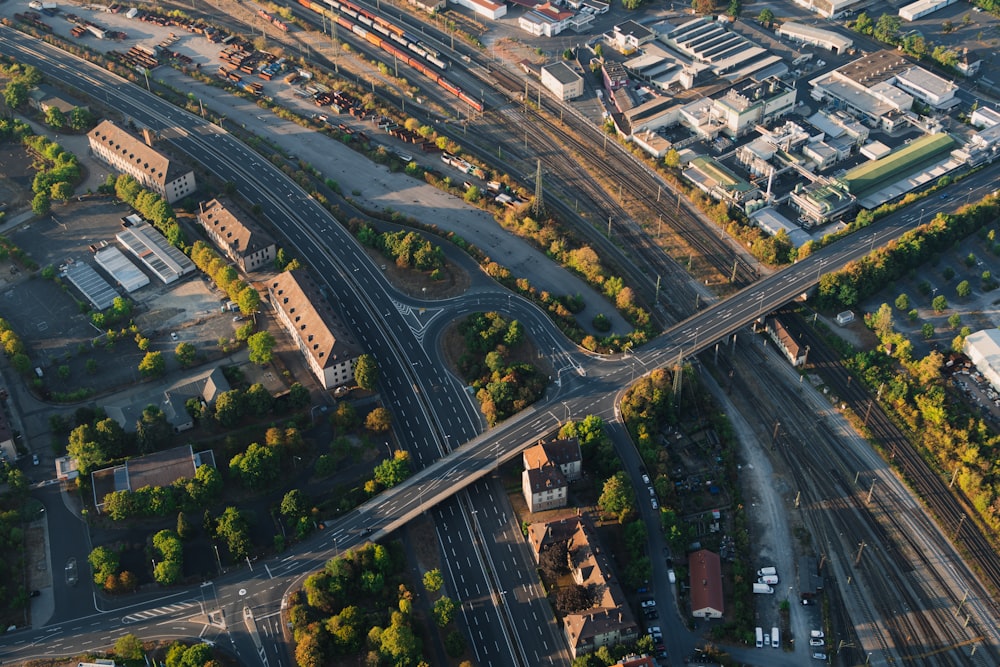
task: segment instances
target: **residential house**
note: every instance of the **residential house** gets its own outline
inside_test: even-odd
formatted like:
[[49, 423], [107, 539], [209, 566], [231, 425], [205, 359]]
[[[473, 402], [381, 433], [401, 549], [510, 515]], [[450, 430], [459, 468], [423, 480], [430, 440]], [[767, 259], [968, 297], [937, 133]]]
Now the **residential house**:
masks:
[[771, 317], [766, 320], [766, 330], [769, 335], [776, 344], [778, 348], [794, 367], [798, 367], [805, 364], [808, 350], [797, 341], [777, 317]]
[[557, 542], [566, 542], [570, 568], [574, 581], [587, 589], [595, 602], [593, 607], [566, 615], [563, 619], [563, 627], [573, 658], [591, 653], [601, 647], [633, 642], [638, 636], [639, 629], [630, 611], [623, 591], [616, 579], [607, 556], [594, 541], [593, 525], [587, 517], [579, 516], [551, 522], [531, 524], [528, 529], [528, 538], [537, 562], [542, 552]]
[[578, 480], [582, 473], [582, 457], [578, 441], [574, 439], [566, 439], [536, 445], [525, 450], [522, 454], [524, 469], [522, 476], [522, 489], [529, 511], [536, 512], [566, 506], [568, 495], [568, 482]]

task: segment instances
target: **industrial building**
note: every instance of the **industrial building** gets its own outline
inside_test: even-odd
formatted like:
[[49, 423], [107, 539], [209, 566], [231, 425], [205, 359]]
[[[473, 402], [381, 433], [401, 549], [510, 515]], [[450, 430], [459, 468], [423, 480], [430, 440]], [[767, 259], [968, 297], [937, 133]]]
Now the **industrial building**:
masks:
[[95, 251], [95, 261], [125, 290], [130, 293], [149, 284], [150, 280], [146, 274], [134, 264], [116, 247], [111, 244]]
[[487, 0], [450, 0], [460, 6], [470, 9], [479, 16], [492, 20], [497, 20], [507, 14], [507, 6], [505, 2], [498, 3]]
[[563, 62], [556, 62], [542, 67], [540, 78], [542, 84], [561, 100], [573, 100], [583, 94], [584, 88], [584, 82], [583, 77]]
[[895, 75], [895, 85], [930, 106], [937, 109], [945, 109], [960, 103], [955, 96], [958, 86], [947, 80], [930, 72], [923, 68], [914, 66]]
[[736, 175], [722, 164], [710, 157], [700, 156], [691, 160], [689, 167], [682, 173], [687, 179], [704, 192], [715, 199], [737, 204], [750, 200], [759, 194], [758, 188], [742, 178]]
[[[714, 75], [735, 82], [753, 75], [761, 79], [771, 76], [780, 76], [789, 70], [780, 57], [718, 23], [699, 16], [671, 29], [659, 39], [694, 62], [706, 64]], [[691, 88], [694, 82], [689, 82], [686, 88]]]
[[803, 224], [807, 228], [842, 219], [854, 210], [856, 203], [856, 197], [851, 194], [843, 184], [825, 179], [820, 179], [812, 183], [802, 186], [797, 186], [790, 195], [789, 202], [799, 213]]
[[913, 64], [893, 51], [884, 50], [870, 54], [810, 81], [812, 88], [811, 97], [818, 102], [833, 100], [875, 126], [884, 125], [884, 119], [892, 112], [905, 112], [911, 109], [914, 97], [892, 85], [891, 81], [895, 75], [911, 68]]
[[[572, 12], [561, 10], [548, 3], [536, 6], [534, 10], [527, 12], [518, 19], [519, 27], [534, 36], [541, 36], [552, 37], [575, 25], [573, 20], [576, 15]], [[589, 17], [585, 22], [589, 22], [593, 17]]]
[[853, 47], [853, 40], [834, 31], [814, 27], [806, 24], [790, 21], [786, 21], [779, 26], [776, 32], [781, 36], [797, 42], [827, 49], [834, 53], [841, 54], [845, 53]]
[[62, 275], [83, 294], [96, 310], [101, 311], [111, 307], [118, 294], [114, 289], [95, 269], [85, 262], [69, 260], [62, 268]]
[[774, 76], [760, 82], [752, 82], [738, 88], [731, 88], [714, 101], [716, 116], [722, 124], [724, 133], [732, 137], [740, 136], [759, 124], [778, 118], [790, 112], [795, 108], [796, 92], [794, 88]]
[[656, 33], [651, 29], [632, 20], [629, 20], [614, 26], [613, 31], [608, 37], [608, 41], [615, 46], [616, 49], [623, 53], [630, 53], [635, 51], [643, 45], [655, 39]]
[[849, 7], [857, 4], [857, 0], [793, 0], [796, 4], [823, 17], [828, 19], [835, 18], [847, 11]]
[[852, 194], [860, 198], [873, 191], [891, 184], [914, 173], [947, 155], [956, 144], [955, 140], [948, 134], [942, 133], [921, 137], [891, 152], [881, 159], [864, 163], [847, 172], [842, 179]]
[[134, 256], [138, 259], [158, 278], [166, 284], [172, 283], [195, 269], [194, 263], [178, 249], [170, 244], [163, 235], [137, 215], [133, 214], [122, 219], [126, 226], [124, 230], [116, 235], [116, 239]]
[[992, 328], [978, 331], [967, 336], [963, 345], [963, 351], [996, 391], [1000, 391], [1000, 329]]
[[144, 131], [145, 143], [106, 119], [88, 133], [89, 146], [94, 155], [118, 171], [132, 176], [144, 187], [159, 194], [169, 203], [173, 203], [195, 191], [196, 187], [194, 172], [172, 160], [152, 147], [153, 135], [151, 131]]
[[898, 14], [904, 20], [912, 22], [948, 6], [954, 4], [958, 0], [918, 0], [899, 9]]
[[353, 370], [355, 361], [362, 351], [350, 335], [349, 331], [326, 298], [321, 288], [303, 268], [290, 271], [286, 271], [268, 281], [269, 301], [279, 320], [301, 351], [308, 365], [324, 389], [331, 389], [354, 382]]

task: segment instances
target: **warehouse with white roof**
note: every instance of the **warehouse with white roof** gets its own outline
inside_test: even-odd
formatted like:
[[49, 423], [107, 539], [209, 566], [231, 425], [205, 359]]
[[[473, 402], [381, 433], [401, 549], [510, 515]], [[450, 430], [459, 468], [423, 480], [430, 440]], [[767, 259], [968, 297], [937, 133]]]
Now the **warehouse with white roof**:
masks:
[[789, 21], [781, 24], [776, 31], [779, 35], [794, 41], [827, 49], [835, 53], [842, 54], [847, 52], [853, 45], [853, 40], [834, 31], [817, 28], [806, 24]]
[[129, 293], [149, 284], [150, 280], [147, 275], [127, 258], [117, 247], [109, 245], [95, 252], [95, 261], [119, 284]]
[[1000, 329], [993, 328], [978, 331], [966, 337], [963, 347], [964, 352], [976, 367], [990, 383], [995, 390], [1000, 391]]

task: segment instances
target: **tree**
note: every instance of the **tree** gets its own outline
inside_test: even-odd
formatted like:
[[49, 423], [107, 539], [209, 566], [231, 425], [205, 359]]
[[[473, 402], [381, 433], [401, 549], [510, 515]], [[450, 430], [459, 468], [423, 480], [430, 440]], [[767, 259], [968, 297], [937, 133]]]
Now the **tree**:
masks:
[[893, 332], [893, 323], [892, 312], [888, 304], [883, 303], [876, 312], [870, 316], [869, 321], [871, 327], [880, 340], [885, 340], [888, 335]]
[[88, 557], [88, 561], [93, 571], [94, 582], [98, 585], [103, 585], [108, 576], [115, 575], [119, 567], [119, 558], [118, 553], [106, 547], [100, 546], [93, 549]]
[[181, 342], [176, 347], [174, 353], [177, 361], [181, 367], [186, 368], [191, 367], [195, 362], [197, 355], [197, 350], [193, 344], [186, 342]]
[[873, 31], [873, 36], [880, 41], [890, 44], [896, 44], [899, 40], [899, 32], [901, 20], [898, 16], [890, 14], [882, 14], [877, 21]]
[[230, 460], [229, 467], [231, 473], [240, 478], [242, 483], [249, 489], [254, 490], [264, 488], [276, 480], [280, 472], [278, 452], [273, 448], [255, 443], [251, 443], [244, 453], [237, 454]]
[[620, 524], [624, 523], [628, 516], [635, 511], [635, 497], [624, 472], [618, 471], [604, 483], [602, 494], [599, 498], [598, 503], [602, 510], [617, 517]]
[[231, 427], [236, 425], [243, 416], [245, 412], [245, 399], [244, 394], [237, 389], [234, 389], [221, 393], [216, 397], [215, 416], [218, 422], [226, 427]]
[[770, 27], [774, 20], [775, 20], [775, 16], [772, 10], [768, 8], [764, 8], [758, 15], [757, 20], [762, 24]]
[[143, 651], [144, 647], [142, 641], [134, 635], [130, 633], [118, 638], [114, 645], [114, 654], [123, 660], [131, 661], [134, 660], [142, 660], [144, 654]]
[[947, 319], [950, 328], [954, 330], [958, 328], [961, 324], [961, 315], [958, 313], [954, 313]]
[[956, 287], [956, 292], [958, 296], [962, 298], [966, 298], [970, 296], [972, 292], [971, 286], [968, 280], [962, 280]]
[[567, 573], [569, 569], [568, 547], [566, 541], [560, 541], [552, 544], [547, 548], [542, 551], [539, 557], [539, 568], [545, 576], [550, 582], [554, 582], [561, 576]]
[[940, 313], [948, 308], [948, 303], [946, 297], [943, 295], [938, 295], [933, 299], [932, 303], [932, 307], [936, 312]]
[[922, 336], [926, 339], [932, 338], [935, 332], [934, 325], [930, 323], [924, 323], [921, 328]]
[[272, 410], [274, 399], [270, 392], [261, 383], [255, 383], [248, 388], [245, 394], [244, 399], [246, 409], [252, 414], [259, 417], [265, 416]]
[[449, 597], [443, 596], [433, 604], [432, 613], [439, 628], [443, 628], [450, 624], [454, 618], [457, 607], [454, 601]]
[[248, 555], [251, 544], [249, 537], [249, 528], [247, 518], [235, 507], [227, 507], [217, 521], [216, 530], [219, 537], [225, 540], [229, 551], [234, 559], [242, 559]]
[[75, 107], [70, 111], [69, 118], [70, 127], [76, 131], [82, 131], [90, 126], [93, 121], [93, 117], [89, 110], [81, 107]]
[[676, 149], [672, 148], [667, 151], [664, 157], [664, 165], [670, 169], [677, 169], [680, 165], [680, 154]]
[[3, 94], [6, 105], [11, 109], [15, 109], [24, 104], [28, 96], [28, 88], [23, 82], [17, 81], [11, 81], [5, 86]]
[[51, 209], [51, 199], [48, 193], [44, 192], [38, 192], [34, 197], [32, 201], [32, 211], [35, 215], [40, 216], [47, 214]]
[[259, 307], [261, 301], [259, 292], [255, 289], [251, 287], [245, 287], [238, 295], [236, 300], [241, 313], [251, 316], [259, 311]]
[[247, 341], [249, 350], [249, 357], [250, 361], [259, 365], [264, 366], [271, 362], [273, 355], [273, 350], [275, 343], [274, 337], [268, 331], [261, 331], [250, 336]]
[[555, 607], [563, 615], [587, 609], [593, 605], [593, 601], [591, 596], [587, 589], [581, 585], [573, 584], [573, 585], [561, 587], [556, 591]]
[[291, 385], [288, 394], [288, 404], [293, 409], [300, 409], [309, 405], [311, 401], [309, 390], [300, 383], [296, 382]]
[[282, 500], [280, 507], [280, 511], [282, 515], [291, 520], [295, 520], [306, 515], [308, 511], [309, 504], [309, 500], [301, 490], [297, 489], [293, 489], [286, 493]]
[[96, 438], [92, 427], [88, 423], [74, 428], [68, 437], [67, 452], [68, 456], [75, 460], [80, 474], [86, 476], [105, 460], [105, 454]]
[[424, 573], [423, 580], [423, 585], [428, 592], [433, 593], [440, 591], [444, 583], [443, 575], [439, 569], [435, 568]]
[[874, 28], [874, 25], [871, 19], [866, 12], [861, 12], [853, 24], [854, 30], [862, 34], [871, 34]]
[[356, 359], [354, 367], [354, 377], [355, 381], [360, 388], [372, 392], [375, 388], [379, 378], [379, 371], [377, 363], [374, 357], [369, 354], [362, 354]]
[[397, 450], [391, 459], [387, 459], [378, 464], [374, 470], [374, 481], [386, 488], [390, 488], [399, 484], [409, 477], [411, 473], [409, 462], [409, 456], [408, 452], [401, 450]]
[[160, 351], [147, 352], [143, 359], [139, 364], [138, 369], [141, 375], [146, 378], [155, 378], [160, 377], [165, 373], [166, 367], [166, 363]]
[[391, 428], [392, 418], [391, 412], [387, 409], [383, 407], [377, 407], [370, 412], [366, 417], [365, 422], [365, 427], [369, 430], [375, 433], [382, 433], [386, 432]]
[[195, 527], [188, 519], [184, 512], [180, 511], [177, 516], [176, 533], [182, 540], [188, 540], [194, 535]]
[[730, 0], [729, 4], [727, 7], [726, 14], [734, 19], [738, 18], [742, 11], [742, 4], [740, 0]]
[[701, 14], [712, 14], [715, 10], [715, 5], [714, 0], [692, 0], [691, 5], [695, 12]]
[[65, 114], [58, 107], [50, 106], [45, 113], [45, 120], [46, 124], [55, 129], [60, 129], [64, 127], [67, 120]]
[[50, 191], [50, 195], [51, 199], [65, 203], [65, 202], [73, 197], [74, 193], [74, 188], [68, 181], [58, 181], [51, 186]]
[[139, 450], [143, 453], [149, 453], [157, 450], [168, 443], [173, 433], [173, 428], [167, 421], [165, 414], [158, 406], [148, 405], [144, 410], [140, 419], [137, 423], [136, 437]]
[[898, 310], [903, 311], [907, 311], [910, 307], [910, 301], [908, 295], [902, 292], [895, 300], [895, 306]]

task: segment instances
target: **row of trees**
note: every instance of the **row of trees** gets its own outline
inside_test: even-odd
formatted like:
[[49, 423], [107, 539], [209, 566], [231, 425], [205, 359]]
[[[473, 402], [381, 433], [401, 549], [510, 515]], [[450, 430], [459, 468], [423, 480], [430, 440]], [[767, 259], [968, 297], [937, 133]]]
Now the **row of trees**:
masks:
[[223, 257], [205, 242], [200, 240], [195, 242], [191, 248], [190, 257], [197, 267], [204, 273], [239, 306], [240, 312], [246, 315], [251, 315], [259, 311], [261, 300], [259, 292], [241, 279], [238, 272], [227, 259]]
[[169, 486], [147, 486], [134, 490], [124, 490], [114, 491], [105, 495], [103, 511], [111, 520], [120, 521], [132, 518], [168, 516], [181, 509], [192, 511], [208, 506], [220, 497], [223, 485], [220, 473], [216, 468], [207, 464], [203, 464], [196, 469], [194, 478], [185, 478], [179, 479]]
[[932, 220], [907, 232], [883, 248], [878, 248], [861, 259], [849, 264], [839, 271], [821, 275], [817, 298], [818, 306], [825, 309], [837, 309], [854, 306], [862, 300], [879, 292], [884, 286], [896, 281], [954, 245], [958, 241], [976, 232], [987, 234], [986, 230], [1000, 215], [1000, 205], [995, 197], [990, 197], [964, 208], [960, 214], [939, 214]]
[[11, 362], [11, 364], [17, 372], [23, 376], [31, 375], [32, 369], [31, 361], [27, 354], [27, 349], [20, 337], [13, 329], [7, 320], [0, 318], [0, 344], [2, 344], [4, 353]]
[[104, 188], [113, 190], [118, 198], [135, 210], [165, 236], [170, 243], [176, 247], [184, 249], [187, 243], [185, 235], [177, 222], [175, 214], [171, 205], [157, 193], [144, 189], [138, 181], [128, 174], [115, 175], [109, 175]]
[[[875, 21], [865, 12], [861, 12], [850, 26], [857, 32], [871, 36], [880, 41], [898, 47], [912, 57], [919, 59], [930, 59], [945, 67], [955, 68], [959, 58], [959, 51], [942, 45], [935, 45], [916, 31], [911, 31], [904, 34], [901, 31], [901, 19], [895, 14], [882, 14]], [[950, 32], [952, 24], [949, 20], [944, 26], [945, 32]], [[967, 17], [966, 24], [971, 21]]]
[[498, 312], [473, 313], [459, 324], [459, 330], [466, 342], [465, 350], [459, 361], [459, 369], [463, 376], [476, 391], [476, 396], [488, 423], [492, 425], [522, 410], [539, 398], [544, 391], [547, 380], [532, 364], [511, 361], [509, 357], [518, 352], [524, 342], [523, 327], [515, 320], [508, 322]]

